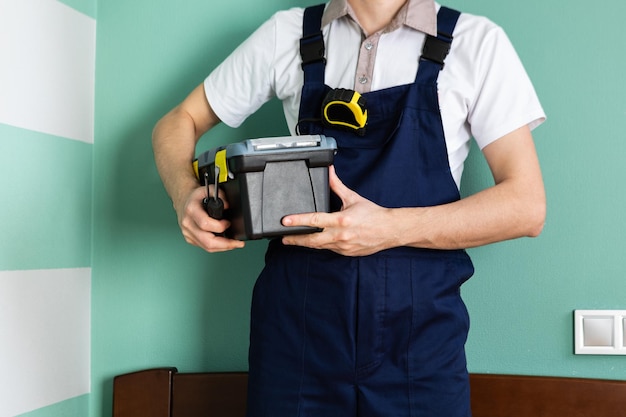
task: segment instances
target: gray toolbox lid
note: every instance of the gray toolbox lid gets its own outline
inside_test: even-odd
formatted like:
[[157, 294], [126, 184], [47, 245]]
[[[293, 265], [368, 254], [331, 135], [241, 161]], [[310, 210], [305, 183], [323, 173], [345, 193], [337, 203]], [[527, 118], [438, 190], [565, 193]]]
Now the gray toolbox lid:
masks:
[[209, 150], [201, 154], [198, 158], [198, 167], [201, 181], [205, 171], [208, 171], [210, 181], [214, 180], [214, 166], [217, 158], [225, 158], [228, 168], [228, 173], [221, 172], [220, 177], [220, 182], [224, 182], [227, 174], [230, 179], [238, 173], [258, 171], [263, 170], [268, 162], [274, 162], [296, 160], [307, 160], [308, 167], [328, 166], [332, 164], [337, 148], [335, 139], [322, 135], [305, 135], [301, 136], [290, 136], [250, 139]]

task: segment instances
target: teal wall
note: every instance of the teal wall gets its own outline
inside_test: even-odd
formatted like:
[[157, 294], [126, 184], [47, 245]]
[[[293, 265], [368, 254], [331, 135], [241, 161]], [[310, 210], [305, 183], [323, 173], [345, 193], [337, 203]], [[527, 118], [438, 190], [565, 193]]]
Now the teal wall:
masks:
[[17, 417], [85, 417], [89, 415], [89, 403], [90, 395], [86, 394], [45, 407], [27, 413], [21, 414]]
[[25, 270], [90, 266], [91, 256], [91, 221], [92, 145], [12, 126], [0, 124], [0, 164], [7, 175], [2, 186], [5, 197], [0, 216], [2, 223], [2, 238], [0, 242], [0, 270]]
[[[245, 250], [211, 256], [183, 242], [170, 203], [161, 186], [152, 159], [150, 140], [153, 124], [182, 98], [243, 39], [275, 10], [317, 1], [278, 0], [259, 2], [236, 0], [227, 2], [152, 0], [111, 0], [98, 2], [97, 60], [92, 291], [92, 416], [109, 416], [113, 375], [152, 366], [177, 366], [181, 371], [246, 370], [248, 312], [252, 285], [262, 263], [264, 242], [251, 242]], [[626, 32], [619, 29], [626, 5], [622, 0], [609, 0], [601, 10], [579, 0], [561, 3], [533, 0], [524, 2], [479, 1], [449, 1], [448, 5], [488, 16], [505, 27], [526, 65], [550, 119], [535, 134], [547, 188], [549, 213], [544, 233], [538, 239], [524, 239], [471, 250], [478, 272], [463, 290], [472, 318], [472, 332], [467, 346], [471, 371], [578, 376], [626, 379], [625, 357], [573, 356], [573, 309], [624, 309], [625, 230], [624, 209], [626, 198], [620, 187], [626, 171], [621, 159], [626, 153], [623, 131], [626, 127], [626, 57], [620, 51], [626, 40]], [[219, 126], [202, 140], [198, 150], [245, 138], [286, 133], [279, 103], [272, 102], [237, 130]], [[478, 153], [473, 152], [462, 189], [467, 194], [490, 184], [490, 176]]]
[[82, 13], [95, 19], [97, 16], [97, 12], [98, 0], [59, 0], [59, 1], [76, 10]]

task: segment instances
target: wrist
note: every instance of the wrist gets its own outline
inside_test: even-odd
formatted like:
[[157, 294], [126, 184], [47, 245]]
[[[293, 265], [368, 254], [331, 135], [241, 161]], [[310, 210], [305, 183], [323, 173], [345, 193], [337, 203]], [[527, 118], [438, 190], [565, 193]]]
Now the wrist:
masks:
[[201, 187], [197, 180], [195, 178], [180, 182], [175, 185], [168, 187], [168, 193], [175, 211], [180, 214], [184, 210], [188, 203], [191, 198], [194, 191]]

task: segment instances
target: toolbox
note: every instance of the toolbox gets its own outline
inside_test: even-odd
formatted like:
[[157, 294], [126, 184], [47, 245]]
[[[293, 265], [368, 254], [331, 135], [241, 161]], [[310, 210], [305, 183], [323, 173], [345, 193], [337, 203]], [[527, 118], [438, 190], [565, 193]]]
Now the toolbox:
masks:
[[280, 222], [285, 215], [312, 212], [328, 212], [330, 208], [330, 193], [328, 175], [328, 168], [333, 162], [337, 147], [334, 138], [318, 135], [298, 136], [274, 137], [250, 139], [209, 150], [201, 154], [194, 163], [197, 175], [202, 184], [216, 184], [225, 194], [229, 208], [222, 215], [231, 222], [231, 227], [225, 232], [226, 237], [242, 240], [248, 240], [295, 234], [301, 234], [319, 231], [315, 228], [301, 226], [285, 227]]

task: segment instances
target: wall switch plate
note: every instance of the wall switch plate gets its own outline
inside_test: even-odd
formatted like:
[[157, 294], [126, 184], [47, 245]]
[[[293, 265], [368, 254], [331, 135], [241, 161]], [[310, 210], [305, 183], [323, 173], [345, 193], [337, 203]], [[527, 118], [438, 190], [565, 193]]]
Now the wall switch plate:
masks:
[[575, 310], [574, 315], [575, 341], [575, 354], [602, 355], [626, 355], [626, 310]]

